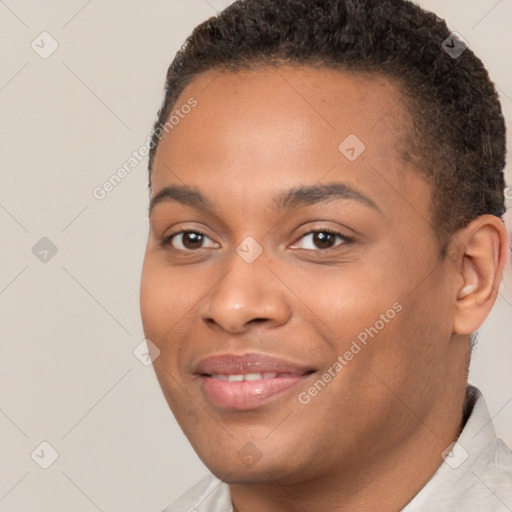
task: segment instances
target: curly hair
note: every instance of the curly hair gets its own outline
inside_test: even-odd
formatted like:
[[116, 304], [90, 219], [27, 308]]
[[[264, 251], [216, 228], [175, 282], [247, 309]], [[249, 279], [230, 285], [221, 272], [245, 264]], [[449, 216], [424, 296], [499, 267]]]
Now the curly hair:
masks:
[[482, 63], [469, 48], [455, 59], [443, 49], [442, 44], [451, 34], [444, 20], [407, 0], [238, 0], [218, 14], [196, 27], [176, 55], [167, 72], [164, 100], [153, 129], [149, 162], [149, 183], [151, 187], [151, 171], [161, 134], [161, 127], [169, 117], [179, 97], [189, 83], [200, 74], [210, 70], [235, 73], [239, 70], [263, 66], [302, 65], [331, 68], [348, 72], [378, 73], [399, 83], [405, 104], [413, 123], [412, 134], [404, 134], [407, 149], [402, 153], [432, 184], [431, 216], [434, 229], [444, 240], [480, 215], [490, 214], [501, 218], [504, 212], [505, 125], [497, 92]]

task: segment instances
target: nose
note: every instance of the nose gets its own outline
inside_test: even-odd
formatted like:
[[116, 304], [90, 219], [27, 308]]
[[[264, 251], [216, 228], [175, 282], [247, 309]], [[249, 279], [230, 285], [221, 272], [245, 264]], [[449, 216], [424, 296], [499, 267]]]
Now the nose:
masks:
[[265, 258], [261, 256], [254, 262], [248, 263], [235, 253], [231, 259], [231, 265], [225, 274], [210, 291], [202, 302], [199, 308], [200, 317], [209, 327], [221, 329], [232, 334], [243, 333], [257, 325], [268, 328], [274, 328], [285, 324], [291, 316], [291, 309], [285, 295], [285, 291], [281, 283], [265, 265]]

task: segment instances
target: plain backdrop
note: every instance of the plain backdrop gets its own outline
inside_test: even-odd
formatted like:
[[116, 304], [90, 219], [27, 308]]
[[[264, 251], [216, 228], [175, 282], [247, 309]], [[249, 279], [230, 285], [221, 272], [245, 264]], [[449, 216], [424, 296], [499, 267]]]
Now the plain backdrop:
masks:
[[[217, 0], [154, 0], [148, 1], [94, 0], [0, 0], [0, 231], [1, 235], [0, 294], [0, 510], [12, 512], [98, 511], [157, 512], [207, 472], [175, 423], [162, 396], [151, 366], [145, 366], [133, 353], [143, 339], [138, 302], [139, 279], [147, 231], [147, 159], [142, 160], [102, 201], [93, 197], [93, 190], [104, 183], [145, 142], [160, 105], [166, 70], [175, 53], [193, 27], [231, 2]], [[446, 18], [484, 61], [501, 94], [503, 108], [510, 125], [512, 114], [512, 76], [510, 63], [512, 0], [423, 0], [420, 4]], [[495, 308], [480, 333], [471, 368], [471, 382], [482, 388], [499, 434], [512, 446], [512, 276], [509, 268]], [[40, 467], [58, 457], [46, 470]]]

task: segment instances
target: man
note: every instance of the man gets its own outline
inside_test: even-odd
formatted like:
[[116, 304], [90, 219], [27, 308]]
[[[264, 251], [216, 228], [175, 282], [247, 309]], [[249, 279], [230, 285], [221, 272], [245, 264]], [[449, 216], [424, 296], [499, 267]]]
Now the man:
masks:
[[439, 19], [410, 2], [399, 0], [241, 0], [196, 28], [169, 68], [164, 102], [155, 125], [150, 158], [150, 231], [141, 284], [141, 310], [146, 336], [160, 353], [153, 363], [161, 388], [180, 426], [213, 476], [206, 478], [165, 511], [266, 512], [289, 511], [512, 511], [512, 456], [503, 442], [497, 439], [481, 393], [466, 384], [473, 336], [492, 309], [509, 252], [504, 223], [504, 123], [496, 92], [481, 62]]

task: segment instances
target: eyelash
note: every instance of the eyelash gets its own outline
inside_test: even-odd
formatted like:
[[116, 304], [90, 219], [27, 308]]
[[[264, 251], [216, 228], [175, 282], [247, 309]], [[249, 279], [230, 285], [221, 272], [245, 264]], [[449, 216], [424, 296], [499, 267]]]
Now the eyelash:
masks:
[[[207, 234], [197, 229], [193, 229], [195, 230], [183, 230], [172, 233], [163, 239], [162, 238], [161, 245], [162, 247], [166, 247], [170, 244], [172, 239], [176, 236], [183, 234], [192, 233], [200, 235], [209, 238]], [[182, 251], [184, 250], [178, 249], [177, 249], [170, 247], [174, 250], [178, 251]], [[189, 250], [187, 251], [183, 251], [186, 252], [195, 252], [190, 250]]]
[[[316, 249], [316, 251], [326, 251], [333, 250], [337, 247], [341, 245], [345, 245], [354, 241], [350, 238], [345, 236], [341, 233], [335, 230], [328, 228], [320, 228], [318, 229], [313, 229], [303, 234], [298, 240], [301, 240], [307, 236], [312, 234], [321, 233], [326, 233], [332, 235], [338, 236], [342, 241], [342, 243], [338, 244], [331, 248], [323, 249]], [[183, 234], [191, 233], [200, 235], [204, 237], [209, 238], [207, 234], [197, 229], [192, 230], [182, 230], [171, 234], [164, 238], [161, 242], [161, 247], [168, 247], [174, 237]], [[176, 251], [192, 253], [197, 251], [193, 250], [189, 250], [177, 249], [171, 246], [171, 249]], [[309, 252], [313, 250], [310, 249], [304, 249]], [[200, 250], [201, 248], [197, 249]]]
[[[325, 251], [334, 250], [341, 245], [345, 245], [351, 243], [353, 240], [345, 236], [341, 233], [335, 230], [328, 228], [320, 228], [318, 229], [313, 229], [303, 234], [299, 239], [300, 241], [307, 236], [312, 234], [321, 233], [325, 233], [339, 237], [342, 241], [342, 243], [338, 244], [331, 248], [323, 249], [316, 249], [316, 251]], [[306, 251], [311, 251], [310, 249], [306, 249]]]

